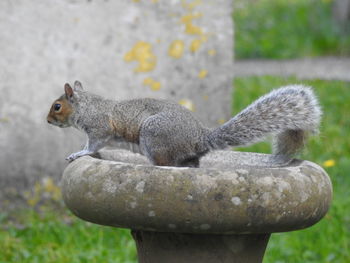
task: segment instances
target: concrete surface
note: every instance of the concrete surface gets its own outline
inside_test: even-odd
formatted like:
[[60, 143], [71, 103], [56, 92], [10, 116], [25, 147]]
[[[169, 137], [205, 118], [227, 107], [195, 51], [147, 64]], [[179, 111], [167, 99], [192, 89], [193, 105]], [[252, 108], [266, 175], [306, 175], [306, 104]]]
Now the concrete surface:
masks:
[[301, 79], [312, 79], [335, 80], [350, 81], [350, 58], [334, 57], [321, 57], [319, 58], [311, 58], [288, 60], [266, 60], [264, 59], [236, 60], [234, 64], [234, 73], [235, 77], [260, 76], [266, 75], [289, 76], [295, 76]]
[[28, 187], [45, 175], [59, 178], [66, 164], [64, 158], [71, 153], [81, 149], [85, 140], [84, 136], [77, 131], [49, 126], [46, 122], [46, 115], [53, 100], [63, 93], [63, 86], [65, 82], [81, 81], [87, 90], [110, 98], [121, 99], [141, 97], [169, 98], [192, 109], [198, 117], [212, 127], [229, 118], [231, 105], [233, 35], [232, 16], [232, 1], [220, 0], [195, 1], [179, 0], [168, 1], [144, 0], [99, 1], [93, 0], [32, 1], [16, 0], [13, 1], [0, 1], [0, 93], [0, 187]]

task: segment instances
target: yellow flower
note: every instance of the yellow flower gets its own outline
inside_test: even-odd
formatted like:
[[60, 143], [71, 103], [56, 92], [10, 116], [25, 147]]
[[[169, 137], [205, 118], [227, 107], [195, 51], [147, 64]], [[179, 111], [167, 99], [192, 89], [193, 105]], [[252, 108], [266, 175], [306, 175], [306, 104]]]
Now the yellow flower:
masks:
[[333, 167], [335, 164], [335, 160], [331, 159], [326, 161], [323, 163], [323, 166], [328, 168], [329, 167]]

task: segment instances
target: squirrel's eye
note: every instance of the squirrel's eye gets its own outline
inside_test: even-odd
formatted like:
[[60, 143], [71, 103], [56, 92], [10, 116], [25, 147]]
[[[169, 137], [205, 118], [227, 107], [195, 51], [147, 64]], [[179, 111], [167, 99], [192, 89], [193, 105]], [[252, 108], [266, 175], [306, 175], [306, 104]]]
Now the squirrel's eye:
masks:
[[58, 104], [58, 103], [54, 105], [54, 109], [56, 112], [60, 110], [61, 108], [61, 104]]

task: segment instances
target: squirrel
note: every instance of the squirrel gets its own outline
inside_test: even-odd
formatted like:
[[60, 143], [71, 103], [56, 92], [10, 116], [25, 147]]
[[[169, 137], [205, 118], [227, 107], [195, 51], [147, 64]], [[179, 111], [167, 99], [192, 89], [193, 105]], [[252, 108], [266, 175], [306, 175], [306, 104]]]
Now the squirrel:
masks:
[[67, 82], [64, 86], [64, 94], [53, 102], [47, 117], [48, 123], [63, 128], [72, 126], [85, 132], [88, 138], [86, 145], [83, 150], [72, 154], [65, 159], [72, 161], [82, 156], [94, 154], [112, 139], [122, 139], [139, 145], [141, 152], [156, 166], [199, 167], [199, 159], [211, 150], [227, 148], [229, 146], [244, 146], [264, 140], [269, 135], [274, 135], [273, 152], [277, 159], [289, 162], [303, 147], [308, 134], [317, 132], [322, 113], [318, 101], [311, 88], [301, 85], [291, 85], [279, 88], [261, 97], [228, 121], [219, 127], [212, 129], [203, 126], [199, 120], [195, 118], [191, 111], [176, 103], [168, 101], [148, 98], [119, 101], [104, 98], [85, 91], [79, 81], [75, 81], [73, 89]]

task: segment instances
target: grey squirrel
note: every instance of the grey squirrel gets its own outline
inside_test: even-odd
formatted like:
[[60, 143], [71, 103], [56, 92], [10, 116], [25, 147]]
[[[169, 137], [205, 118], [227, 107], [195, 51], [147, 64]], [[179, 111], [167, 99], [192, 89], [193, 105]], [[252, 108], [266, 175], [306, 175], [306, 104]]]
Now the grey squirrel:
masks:
[[47, 117], [49, 123], [62, 128], [72, 126], [86, 132], [88, 139], [86, 145], [83, 150], [70, 155], [67, 160], [72, 161], [82, 156], [95, 153], [104, 146], [111, 139], [123, 139], [130, 142], [139, 144], [141, 152], [155, 165], [166, 166], [177, 166], [198, 167], [200, 158], [211, 150], [222, 149], [231, 146], [245, 146], [265, 139], [267, 135], [274, 134], [274, 152], [276, 159], [288, 161], [302, 148], [309, 133], [317, 132], [321, 115], [321, 110], [317, 100], [311, 88], [300, 85], [291, 85], [277, 89], [258, 99], [238, 114], [218, 128], [210, 129], [203, 126], [193, 115], [191, 111], [176, 103], [168, 101], [146, 98], [121, 101], [110, 100], [84, 91], [80, 82], [76, 81], [73, 88], [67, 83], [64, 87], [65, 94], [54, 101]]

